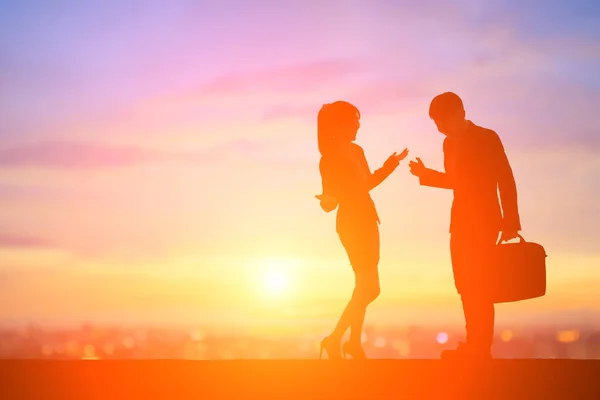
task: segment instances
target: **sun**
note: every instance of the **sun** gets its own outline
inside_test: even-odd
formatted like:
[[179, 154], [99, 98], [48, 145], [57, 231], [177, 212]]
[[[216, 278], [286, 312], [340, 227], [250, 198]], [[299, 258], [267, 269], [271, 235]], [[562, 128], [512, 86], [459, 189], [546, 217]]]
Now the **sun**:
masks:
[[287, 275], [282, 271], [269, 271], [265, 277], [265, 287], [268, 292], [274, 294], [280, 294], [285, 293], [289, 286], [289, 280]]
[[262, 270], [260, 277], [261, 287], [264, 294], [281, 298], [288, 295], [292, 287], [294, 272], [297, 264], [294, 260], [283, 258], [279, 259], [275, 259], [263, 260], [261, 264]]

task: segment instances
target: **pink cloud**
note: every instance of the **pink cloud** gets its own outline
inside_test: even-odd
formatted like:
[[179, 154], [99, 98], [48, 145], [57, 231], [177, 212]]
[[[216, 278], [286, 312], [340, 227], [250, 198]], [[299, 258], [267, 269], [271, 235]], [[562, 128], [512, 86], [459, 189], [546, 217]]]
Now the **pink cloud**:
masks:
[[218, 78], [200, 89], [200, 93], [207, 94], [227, 94], [250, 88], [262, 89], [267, 92], [278, 92], [290, 90], [309, 90], [325, 83], [342, 79], [361, 71], [363, 64], [355, 60], [343, 59], [331, 59], [277, 67], [250, 72], [228, 75]]
[[256, 155], [261, 153], [272, 140], [266, 139], [251, 139], [244, 138], [225, 141], [213, 146], [209, 149], [202, 152], [193, 152], [181, 153], [177, 155], [177, 159], [184, 162], [189, 162], [195, 164], [200, 164], [221, 163], [230, 160], [238, 162], [241, 160], [248, 161]]
[[[224, 121], [235, 119], [251, 120], [254, 124], [281, 118], [293, 117], [297, 111], [279, 104], [286, 102], [294, 103], [318, 97], [324, 91], [338, 93], [354, 85], [357, 79], [370, 68], [367, 62], [350, 58], [321, 60], [254, 69], [238, 67], [238, 72], [226, 74], [188, 85], [182, 89], [165, 89], [157, 94], [137, 101], [119, 115], [105, 116], [96, 120], [82, 122], [81, 127], [97, 136], [102, 135], [106, 129], [123, 131], [129, 136], [141, 131], [145, 135], [168, 131], [172, 131], [174, 127], [190, 126], [191, 124], [214, 125], [222, 125]], [[301, 111], [309, 110], [311, 115], [317, 112], [313, 109], [319, 106], [318, 101], [313, 104], [301, 104]], [[265, 111], [265, 106], [270, 107], [270, 103], [276, 104], [275, 108]], [[300, 94], [306, 99], [299, 99]]]
[[0, 201], [25, 201], [38, 198], [55, 198], [59, 192], [57, 189], [47, 186], [22, 184], [0, 183]]
[[[80, 169], [87, 170], [126, 167], [147, 163], [166, 162], [196, 164], [200, 165], [215, 164], [232, 161], [254, 161], [262, 159], [276, 140], [268, 139], [253, 139], [244, 138], [225, 141], [203, 151], [165, 151], [151, 150], [133, 146], [117, 146], [94, 143], [63, 141], [42, 142], [37, 144], [27, 145], [0, 150], [0, 167], [17, 168], [35, 167], [69, 169]], [[0, 198], [8, 199], [27, 196], [29, 198], [44, 194], [55, 194], [51, 189], [21, 188], [4, 185], [0, 185]]]
[[333, 83], [338, 83], [355, 74], [365, 71], [367, 63], [354, 59], [328, 59], [308, 62], [234, 73], [221, 76], [189, 90], [165, 96], [159, 100], [168, 104], [172, 101], [182, 101], [214, 96], [230, 95], [245, 92], [252, 92], [281, 94], [314, 92], [314, 90]]
[[421, 81], [421, 83], [413, 82], [389, 81], [381, 81], [364, 86], [362, 86], [355, 90], [351, 91], [348, 97], [351, 101], [355, 101], [361, 111], [365, 111], [371, 114], [376, 113], [385, 113], [399, 111], [401, 106], [414, 106], [415, 100], [424, 96], [426, 97], [430, 96], [430, 91], [426, 82]]
[[9, 167], [45, 167], [90, 169], [112, 167], [121, 167], [151, 161], [161, 160], [164, 156], [159, 153], [138, 147], [128, 146], [116, 146], [67, 141], [48, 141], [0, 150], [0, 166]]
[[280, 137], [275, 137], [259, 139], [239, 139], [226, 142], [216, 146], [207, 153], [190, 156], [191, 161], [203, 163], [212, 162], [212, 163], [235, 162], [245, 163], [252, 166], [263, 165], [278, 167], [287, 167], [305, 165], [306, 152], [317, 151], [312, 142], [308, 143], [303, 139], [293, 138], [283, 135]]
[[9, 234], [4, 233], [0, 233], [0, 247], [23, 248], [52, 247], [52, 244], [50, 242], [44, 239], [37, 237], [26, 236]]
[[317, 102], [310, 104], [279, 104], [266, 108], [262, 114], [262, 122], [268, 122], [289, 119], [299, 119], [316, 122], [317, 113], [324, 102], [318, 103]]
[[425, 84], [399, 82], [390, 80], [354, 86], [341, 90], [336, 98], [323, 98], [319, 101], [276, 104], [265, 108], [262, 114], [262, 121], [267, 122], [292, 119], [298, 119], [309, 122], [316, 123], [316, 116], [322, 104], [327, 101], [342, 100], [349, 101], [357, 106], [361, 111], [370, 115], [377, 114], [385, 114], [398, 111], [404, 105], [412, 106], [416, 98], [430, 95]]

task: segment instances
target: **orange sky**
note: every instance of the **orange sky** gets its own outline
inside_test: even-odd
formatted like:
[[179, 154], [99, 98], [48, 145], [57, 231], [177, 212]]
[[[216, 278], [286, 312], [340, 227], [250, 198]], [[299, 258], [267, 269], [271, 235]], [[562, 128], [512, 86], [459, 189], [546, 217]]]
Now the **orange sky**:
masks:
[[[499, 319], [567, 309], [596, 308], [600, 301], [596, 287], [600, 273], [598, 182], [600, 177], [597, 106], [600, 96], [598, 41], [584, 14], [577, 25], [558, 18], [564, 11], [555, 5], [543, 12], [490, 3], [488, 10], [477, 9], [468, 2], [402, 9], [387, 1], [345, 6], [343, 14], [332, 4], [311, 3], [270, 8], [264, 10], [243, 7], [233, 14], [223, 5], [200, 10], [192, 5], [166, 5], [139, 9], [127, 6], [76, 6], [49, 19], [27, 6], [12, 6], [0, 14], [12, 17], [2, 28], [6, 51], [0, 118], [0, 320], [37, 319], [138, 319], [250, 324], [260, 319], [312, 321], [337, 316], [352, 290], [353, 276], [334, 229], [334, 215], [323, 213], [313, 196], [321, 190], [316, 142], [316, 114], [323, 103], [343, 99], [357, 104], [363, 116], [357, 142], [363, 146], [372, 169], [378, 168], [391, 152], [407, 148], [431, 167], [442, 167], [441, 136], [426, 114], [430, 99], [449, 89], [462, 95], [470, 120], [499, 132], [516, 175], [524, 238], [544, 244], [548, 253], [548, 295], [541, 299], [499, 307]], [[381, 218], [381, 296], [372, 307], [372, 323], [461, 316], [452, 280], [447, 233], [451, 192], [421, 187], [408, 171], [407, 160], [373, 193]], [[555, 24], [553, 32], [531, 23], [533, 17]]]

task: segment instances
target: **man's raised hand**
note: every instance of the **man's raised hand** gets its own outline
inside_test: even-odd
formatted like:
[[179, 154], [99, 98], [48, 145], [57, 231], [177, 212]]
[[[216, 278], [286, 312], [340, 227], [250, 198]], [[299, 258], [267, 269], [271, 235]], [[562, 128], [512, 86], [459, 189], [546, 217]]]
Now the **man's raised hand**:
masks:
[[416, 157], [416, 162], [414, 161], [410, 161], [409, 163], [410, 173], [416, 176], [419, 177], [423, 174], [426, 169], [425, 165], [423, 163], [419, 157]]

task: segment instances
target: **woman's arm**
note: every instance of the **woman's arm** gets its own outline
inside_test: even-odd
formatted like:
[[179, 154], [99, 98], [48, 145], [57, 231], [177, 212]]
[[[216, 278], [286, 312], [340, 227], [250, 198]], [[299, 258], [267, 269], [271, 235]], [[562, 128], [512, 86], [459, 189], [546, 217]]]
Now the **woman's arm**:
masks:
[[326, 212], [330, 212], [336, 209], [338, 204], [338, 198], [337, 200], [338, 192], [337, 187], [339, 183], [337, 178], [335, 161], [329, 157], [322, 157], [320, 161], [319, 166], [322, 182], [322, 194], [316, 196], [320, 201], [321, 208]]
[[384, 181], [395, 169], [398, 165], [389, 164], [385, 165], [371, 173], [369, 172], [369, 176], [367, 180], [367, 185], [370, 191], [371, 190], [376, 187]]
[[369, 191], [376, 187], [381, 183], [395, 170], [399, 163], [399, 159], [398, 156], [393, 155], [386, 161], [382, 167], [376, 170], [372, 173], [368, 164], [364, 151], [361, 147], [357, 145], [359, 155], [364, 169], [367, 174], [367, 186]]

